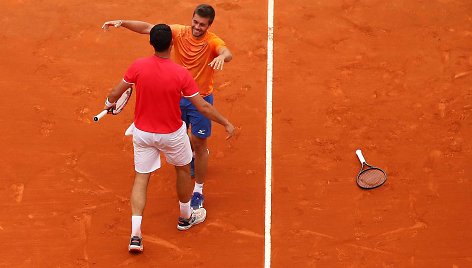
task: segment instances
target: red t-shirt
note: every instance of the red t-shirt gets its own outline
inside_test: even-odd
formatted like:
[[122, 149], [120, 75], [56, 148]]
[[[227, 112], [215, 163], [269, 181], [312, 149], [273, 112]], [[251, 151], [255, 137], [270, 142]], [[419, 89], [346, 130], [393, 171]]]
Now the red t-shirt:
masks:
[[135, 127], [143, 131], [154, 133], [165, 134], [174, 132], [182, 126], [181, 112], [179, 103], [181, 97], [192, 97], [198, 94], [199, 90], [190, 73], [183, 67], [173, 62], [169, 59], [165, 59], [154, 55], [153, 56], [136, 60], [128, 69], [124, 77], [124, 81], [130, 84], [135, 84], [136, 92], [135, 116], [134, 121]]

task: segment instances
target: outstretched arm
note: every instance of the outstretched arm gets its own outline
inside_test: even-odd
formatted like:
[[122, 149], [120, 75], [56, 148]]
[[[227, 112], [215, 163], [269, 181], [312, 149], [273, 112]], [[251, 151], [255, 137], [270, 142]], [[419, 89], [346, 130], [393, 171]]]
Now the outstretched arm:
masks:
[[219, 49], [218, 53], [219, 55], [212, 60], [213, 61], [208, 64], [214, 69], [217, 70], [222, 70], [225, 62], [228, 62], [232, 60], [232, 54], [228, 48], [227, 47], [223, 47]]
[[107, 30], [109, 30], [109, 27], [112, 26], [116, 28], [123, 27], [135, 32], [142, 34], [149, 34], [151, 30], [154, 25], [147, 22], [140, 21], [126, 20], [115, 20], [111, 21], [108, 21], [103, 24], [102, 29]]
[[209, 119], [223, 126], [224, 126], [225, 129], [228, 135], [226, 138], [227, 139], [231, 138], [234, 134], [235, 130], [234, 126], [210, 104], [204, 100], [201, 96], [201, 95], [198, 94], [194, 96], [189, 98], [188, 98], [191, 102], [197, 109], [202, 114]]

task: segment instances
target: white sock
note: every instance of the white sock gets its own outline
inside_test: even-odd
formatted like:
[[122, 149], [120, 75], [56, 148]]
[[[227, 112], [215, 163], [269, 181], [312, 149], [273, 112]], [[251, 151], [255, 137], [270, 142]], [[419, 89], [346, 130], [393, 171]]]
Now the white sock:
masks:
[[204, 183], [200, 184], [196, 182], [195, 183], [195, 184], [193, 192], [197, 192], [201, 194], [203, 194], [203, 184]]
[[188, 203], [183, 203], [179, 201], [180, 209], [180, 217], [185, 219], [189, 219], [191, 215], [191, 211], [190, 202], [192, 201], [186, 202]]
[[141, 237], [142, 236], [141, 232], [141, 228], [142, 216], [132, 216], [132, 236], [137, 236]]

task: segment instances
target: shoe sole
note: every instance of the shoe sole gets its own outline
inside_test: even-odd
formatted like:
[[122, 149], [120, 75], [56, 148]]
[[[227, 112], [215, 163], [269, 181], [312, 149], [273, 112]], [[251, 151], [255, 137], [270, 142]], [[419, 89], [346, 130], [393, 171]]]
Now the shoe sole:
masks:
[[128, 250], [129, 250], [130, 253], [139, 253], [143, 252], [143, 247], [135, 246], [129, 246]]

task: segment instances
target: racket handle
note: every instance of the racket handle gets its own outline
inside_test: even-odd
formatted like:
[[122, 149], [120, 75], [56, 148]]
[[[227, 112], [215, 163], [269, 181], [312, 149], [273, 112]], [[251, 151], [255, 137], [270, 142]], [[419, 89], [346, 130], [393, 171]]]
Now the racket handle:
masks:
[[96, 123], [97, 122], [108, 113], [108, 110], [104, 110], [98, 114], [96, 116], [95, 115], [93, 119]]
[[356, 152], [356, 154], [362, 164], [366, 163], [365, 159], [360, 149], [357, 149]]

